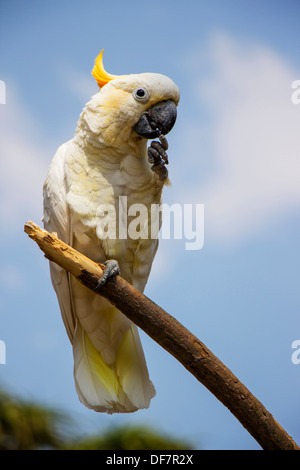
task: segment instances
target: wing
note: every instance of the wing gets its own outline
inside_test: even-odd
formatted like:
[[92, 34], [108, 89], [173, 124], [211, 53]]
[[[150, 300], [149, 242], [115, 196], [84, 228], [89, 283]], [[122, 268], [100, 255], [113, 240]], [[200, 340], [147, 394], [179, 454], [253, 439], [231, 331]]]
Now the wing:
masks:
[[[155, 391], [149, 376], [143, 351], [136, 326], [105, 299], [93, 293], [54, 263], [50, 262], [51, 280], [57, 295], [64, 324], [73, 348], [74, 362], [74, 376], [77, 392], [81, 401], [88, 407], [97, 411], [118, 412], [133, 412], [140, 408], [147, 408]], [[111, 252], [116, 252], [119, 242], [109, 244], [109, 250], [98, 237], [95, 229], [82, 222], [83, 218], [77, 217], [77, 208], [91, 211], [92, 201], [90, 195], [91, 185], [87, 185], [88, 193], [87, 197], [82, 204], [81, 191], [75, 192], [75, 203], [80, 205], [74, 208], [70, 202], [70, 182], [66, 175], [67, 159], [72, 152], [72, 162], [75, 158], [74, 149], [70, 141], [59, 148], [52, 161], [44, 187], [44, 227], [51, 232], [56, 232], [59, 238], [97, 262], [104, 261]], [[123, 258], [126, 252], [131, 260], [130, 250], [125, 250], [121, 250], [120, 260], [121, 266], [129, 260]], [[91, 218], [92, 225], [98, 220]]]
[[[71, 244], [71, 236], [70, 217], [66, 199], [65, 157], [68, 151], [69, 141], [58, 149], [51, 163], [47, 177], [45, 181], [43, 190], [44, 196], [44, 211], [43, 220], [45, 229], [50, 232], [56, 232], [58, 237], [67, 244]], [[56, 293], [61, 311], [63, 321], [69, 338], [72, 344], [75, 332], [75, 318], [72, 309], [71, 293], [70, 288], [69, 276], [67, 272], [55, 263], [50, 262], [50, 268], [51, 280]]]

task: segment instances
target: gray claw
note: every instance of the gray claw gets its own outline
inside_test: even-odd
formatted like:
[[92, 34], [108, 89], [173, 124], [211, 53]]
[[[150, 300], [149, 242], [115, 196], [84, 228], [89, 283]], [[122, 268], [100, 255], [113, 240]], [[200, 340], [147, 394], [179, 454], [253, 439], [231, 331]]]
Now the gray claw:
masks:
[[103, 264], [105, 264], [105, 268], [101, 277], [99, 280], [97, 285], [94, 290], [96, 292], [100, 291], [102, 286], [106, 283], [107, 279], [117, 274], [120, 274], [120, 270], [118, 262], [116, 260], [110, 259], [112, 260], [108, 260]]
[[163, 134], [157, 129], [158, 133], [158, 137], [160, 142], [156, 141], [152, 141], [150, 146], [148, 149], [148, 160], [152, 165], [151, 169], [158, 174], [161, 181], [163, 181], [168, 177], [168, 172], [165, 167], [168, 163], [168, 157], [166, 151], [168, 148], [168, 144], [167, 140]]
[[151, 147], [150, 145], [149, 150], [151, 149], [156, 151], [155, 153], [158, 158], [162, 158], [165, 162], [167, 159], [167, 155], [164, 147], [162, 143], [155, 141], [154, 140], [151, 144]]
[[168, 171], [166, 167], [165, 166], [164, 162], [163, 162], [152, 166], [151, 169], [156, 173], [159, 175], [159, 179], [162, 181], [166, 180], [166, 179], [168, 176]]
[[155, 162], [160, 160], [160, 156], [157, 150], [151, 146], [148, 149], [148, 161], [153, 164]]
[[162, 146], [164, 150], [168, 150], [168, 143], [166, 138], [163, 134], [159, 134], [158, 137]]

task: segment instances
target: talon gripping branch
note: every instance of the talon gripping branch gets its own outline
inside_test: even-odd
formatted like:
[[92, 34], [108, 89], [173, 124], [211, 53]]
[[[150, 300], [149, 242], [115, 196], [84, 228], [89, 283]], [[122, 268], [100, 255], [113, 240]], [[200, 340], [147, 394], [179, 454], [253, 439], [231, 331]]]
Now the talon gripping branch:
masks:
[[[116, 263], [122, 276], [143, 293], [158, 245], [158, 239], [129, 238], [123, 239], [103, 237], [102, 224], [105, 214], [101, 208], [106, 204], [115, 205], [118, 222], [119, 198], [126, 196], [128, 205], [143, 204], [149, 209], [152, 204], [160, 204], [163, 186], [168, 179], [166, 150], [168, 146], [164, 136], [172, 129], [176, 119], [176, 110], [179, 100], [179, 90], [173, 81], [164, 75], [148, 73], [117, 76], [109, 74], [104, 70], [102, 60], [103, 50], [96, 60], [92, 73], [101, 90], [94, 95], [83, 110], [79, 120], [75, 136], [59, 148], [52, 161], [44, 187], [44, 226], [48, 231], [57, 233], [59, 238], [96, 262], [106, 263], [107, 270], [105, 278], [117, 272]], [[79, 283], [57, 264], [50, 263], [51, 279], [57, 295], [65, 328], [73, 348], [75, 385], [79, 398], [84, 405], [96, 411], [112, 413], [119, 412], [131, 412], [148, 407], [155, 391], [149, 376], [138, 332], [136, 326], [104, 298], [95, 294]], [[156, 138], [160, 141], [151, 145], [148, 155], [147, 140]]]

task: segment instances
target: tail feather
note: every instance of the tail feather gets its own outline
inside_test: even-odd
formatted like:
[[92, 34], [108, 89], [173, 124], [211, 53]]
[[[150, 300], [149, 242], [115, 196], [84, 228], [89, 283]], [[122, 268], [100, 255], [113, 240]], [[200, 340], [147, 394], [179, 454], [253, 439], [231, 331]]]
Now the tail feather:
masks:
[[120, 413], [133, 412], [141, 408], [149, 408], [151, 398], [155, 395], [155, 390], [152, 383], [149, 378], [144, 356], [136, 326], [132, 324], [124, 335], [116, 356], [115, 364], [107, 364], [104, 360], [100, 352], [96, 349], [79, 322], [77, 322], [76, 330], [73, 344], [74, 366], [74, 376], [76, 388], [80, 401], [87, 407], [96, 411], [112, 413]]
[[[107, 366], [92, 344], [87, 335], [78, 322], [77, 323], [75, 335], [73, 342], [74, 368], [74, 376], [77, 393], [80, 399], [88, 408], [97, 409], [100, 411], [106, 411], [105, 404], [111, 401], [118, 401], [117, 395], [119, 386], [113, 371]], [[103, 408], [101, 410], [101, 402]]]
[[137, 409], [142, 408], [148, 408], [151, 400], [155, 395], [155, 390], [153, 385], [149, 378], [143, 350], [136, 326], [132, 324], [128, 330], [124, 335], [116, 357], [116, 369], [117, 373], [120, 378], [120, 383], [123, 390]]

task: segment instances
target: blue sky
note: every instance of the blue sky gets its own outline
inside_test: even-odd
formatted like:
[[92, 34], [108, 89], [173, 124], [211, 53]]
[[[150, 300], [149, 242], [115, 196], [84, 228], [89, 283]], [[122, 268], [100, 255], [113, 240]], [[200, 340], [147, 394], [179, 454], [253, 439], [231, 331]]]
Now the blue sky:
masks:
[[258, 449], [258, 445], [231, 414], [172, 357], [143, 333], [142, 338], [149, 368], [157, 393], [149, 409], [127, 416], [107, 416], [89, 411], [79, 403], [73, 384], [73, 358], [50, 281], [47, 262], [33, 242], [23, 234], [23, 224], [30, 219], [40, 224], [42, 213], [42, 185], [50, 162], [58, 146], [72, 137], [82, 107], [97, 90], [91, 71], [95, 57], [103, 47], [105, 69], [114, 74], [157, 72], [170, 76], [180, 87], [181, 95], [176, 126], [168, 136], [171, 188], [166, 188], [164, 198], [167, 203], [205, 204], [205, 243], [200, 251], [185, 251], [185, 240], [162, 240], [145, 293], [187, 327], [217, 355], [257, 397], [296, 441], [300, 442], [300, 366], [292, 363], [292, 342], [300, 339], [299, 296], [300, 106], [291, 103], [292, 81], [300, 79], [299, 26], [300, 5], [298, 1], [159, 1], [146, 2], [58, 1], [51, 2], [3, 0], [0, 5], [1, 79], [6, 83], [6, 105], [0, 105], [0, 214], [1, 218], [0, 311], [0, 340], [6, 343], [6, 364], [0, 364], [0, 384], [27, 398], [33, 398], [68, 411], [79, 420], [84, 431], [102, 430], [117, 424], [145, 424], [185, 438], [206, 449]]

